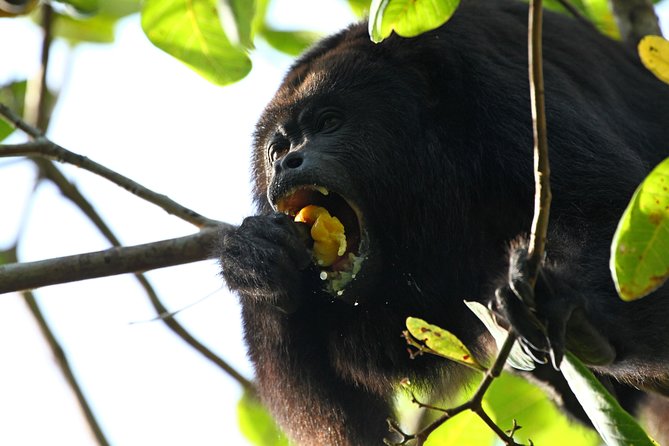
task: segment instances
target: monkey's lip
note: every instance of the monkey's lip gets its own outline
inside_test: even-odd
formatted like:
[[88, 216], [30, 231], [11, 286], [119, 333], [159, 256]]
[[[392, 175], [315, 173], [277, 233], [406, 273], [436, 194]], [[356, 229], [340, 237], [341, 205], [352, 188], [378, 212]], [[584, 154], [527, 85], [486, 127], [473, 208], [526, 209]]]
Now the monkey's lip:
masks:
[[358, 208], [348, 200], [338, 193], [330, 191], [325, 186], [315, 185], [302, 185], [294, 188], [277, 200], [276, 209], [294, 218], [300, 210], [309, 205], [315, 205], [325, 208], [332, 216], [337, 217], [344, 227], [347, 248], [341, 259], [335, 262], [329, 269], [337, 271], [346, 267], [346, 259], [349, 253], [359, 256], [362, 236], [361, 214]]

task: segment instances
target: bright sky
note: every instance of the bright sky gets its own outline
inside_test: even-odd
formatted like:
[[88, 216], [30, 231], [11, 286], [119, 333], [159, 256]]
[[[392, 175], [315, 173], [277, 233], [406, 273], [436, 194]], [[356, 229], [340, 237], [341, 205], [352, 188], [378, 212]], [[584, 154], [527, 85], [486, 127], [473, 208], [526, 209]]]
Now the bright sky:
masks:
[[[254, 68], [249, 78], [226, 88], [214, 87], [178, 62], [151, 46], [142, 33], [137, 15], [120, 23], [115, 45], [82, 45], [70, 54], [63, 43], [55, 46], [50, 82], [60, 86], [68, 57], [72, 64], [68, 80], [52, 124], [50, 138], [67, 148], [85, 155], [209, 217], [235, 224], [251, 213], [248, 160], [254, 123], [279, 83], [291, 59], [260, 49], [253, 56]], [[44, 288], [37, 292], [38, 299], [63, 346], [112, 445], [245, 445], [237, 429], [235, 407], [240, 391], [237, 384], [157, 322], [144, 322], [156, 316], [133, 278], [124, 276]], [[0, 295], [0, 445], [89, 445], [95, 443], [83, 423], [77, 404], [19, 295]], [[48, 183], [42, 183], [31, 203], [27, 201], [36, 174], [30, 163], [0, 160], [2, 215], [0, 219], [0, 248], [12, 243], [23, 220], [20, 257], [26, 261], [104, 249], [109, 246], [87, 220]], [[250, 378], [253, 372], [245, 357], [237, 299], [222, 288], [214, 261], [153, 271], [148, 275], [168, 308], [177, 310], [199, 302], [180, 313], [178, 319], [200, 340]], [[136, 244], [190, 234], [193, 228], [99, 178], [69, 166], [61, 167], [89, 198], [125, 244]], [[0, 20], [0, 83], [35, 74], [39, 62], [39, 35], [27, 20]], [[290, 28], [336, 31], [354, 19], [344, 1], [279, 0], [271, 12], [274, 23]]]

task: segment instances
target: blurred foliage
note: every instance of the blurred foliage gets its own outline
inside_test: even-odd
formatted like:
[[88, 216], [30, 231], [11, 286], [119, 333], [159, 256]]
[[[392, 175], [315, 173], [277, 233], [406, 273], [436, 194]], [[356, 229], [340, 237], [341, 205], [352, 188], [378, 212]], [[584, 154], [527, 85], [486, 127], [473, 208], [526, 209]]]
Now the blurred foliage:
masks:
[[349, 5], [356, 16], [360, 18], [366, 17], [369, 13], [370, 5], [371, 0], [348, 0]]
[[55, 2], [67, 7], [71, 14], [87, 15], [91, 15], [97, 13], [99, 9], [99, 5], [98, 0], [54, 0]]
[[245, 393], [238, 403], [237, 408], [238, 421], [240, 430], [250, 443], [257, 446], [288, 446], [288, 441], [264, 407], [255, 396]]
[[[0, 103], [2, 103], [21, 116], [23, 114], [25, 97], [27, 88], [27, 82], [26, 80], [12, 82], [6, 85], [0, 86]], [[4, 139], [14, 132], [14, 127], [0, 117], [0, 141], [4, 140]]]
[[548, 446], [559, 446], [563, 445], [580, 446], [595, 446], [601, 443], [596, 432], [568, 419], [558, 409], [542, 390], [520, 377], [505, 372], [491, 386], [484, 399], [488, 404], [493, 415], [495, 422], [504, 430], [511, 429], [514, 419], [523, 428], [516, 432], [514, 438], [518, 441], [526, 443], [531, 439], [535, 445]]
[[[609, 0], [570, 0], [569, 3], [586, 19], [590, 21], [604, 34], [614, 39], [620, 39], [620, 34], [610, 4]], [[548, 9], [571, 16], [571, 13], [565, 9], [562, 3], [558, 0], [544, 0], [543, 5]]]

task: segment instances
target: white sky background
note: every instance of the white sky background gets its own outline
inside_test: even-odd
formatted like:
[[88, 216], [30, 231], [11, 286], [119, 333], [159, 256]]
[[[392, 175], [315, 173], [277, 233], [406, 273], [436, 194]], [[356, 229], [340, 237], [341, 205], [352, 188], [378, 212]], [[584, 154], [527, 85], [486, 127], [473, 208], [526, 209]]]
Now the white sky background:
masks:
[[[253, 55], [254, 68], [249, 76], [238, 84], [222, 88], [213, 86], [185, 66], [153, 47], [142, 34], [137, 15], [120, 23], [115, 45], [79, 45], [72, 55], [70, 76], [52, 122], [50, 137], [62, 146], [91, 158], [211, 218], [236, 224], [252, 212], [248, 171], [251, 136], [256, 119], [273, 94], [291, 59], [267, 50], [263, 44]], [[64, 348], [109, 440], [116, 445], [245, 445], [237, 429], [235, 408], [240, 392], [238, 385], [158, 322], [137, 323], [156, 316], [147, 298], [131, 276], [122, 276], [44, 288], [35, 293]], [[0, 296], [0, 445], [94, 445], [71, 392], [18, 293]], [[147, 273], [168, 309], [177, 310], [210, 296], [179, 314], [177, 319], [197, 338], [250, 378], [252, 374], [242, 343], [238, 300], [223, 289], [215, 262], [201, 262]], [[35, 260], [104, 249], [109, 246], [94, 227], [47, 182], [43, 182], [31, 203], [22, 235], [20, 256], [24, 260]], [[137, 244], [191, 234], [194, 228], [92, 174], [60, 165], [91, 201], [125, 244]], [[36, 172], [30, 163], [0, 160], [0, 248], [13, 243], [25, 211]], [[35, 74], [38, 68], [40, 37], [33, 25], [23, 19], [0, 21], [0, 83]], [[278, 0], [271, 13], [273, 23], [286, 28], [334, 31], [354, 20], [344, 0]], [[60, 85], [68, 52], [62, 42], [54, 48], [50, 82], [54, 86]], [[669, 10], [665, 1], [663, 17]]]

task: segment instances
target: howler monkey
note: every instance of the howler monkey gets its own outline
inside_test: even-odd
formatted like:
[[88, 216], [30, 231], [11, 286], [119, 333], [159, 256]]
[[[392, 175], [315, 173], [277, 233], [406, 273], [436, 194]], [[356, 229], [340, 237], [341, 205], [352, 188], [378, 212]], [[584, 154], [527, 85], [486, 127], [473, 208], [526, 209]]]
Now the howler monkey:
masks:
[[[421, 317], [453, 332], [478, 355], [485, 355], [491, 341], [483, 326], [462, 302], [469, 299], [488, 304], [508, 288], [509, 246], [528, 233], [533, 212], [532, 137], [527, 66], [527, 6], [519, 3], [467, 1], [443, 27], [410, 39], [393, 36], [377, 45], [370, 41], [365, 24], [355, 25], [318, 43], [295, 63], [257, 124], [253, 162], [257, 216], [247, 217], [240, 227], [223, 237], [218, 248], [225, 281], [240, 296], [246, 338], [261, 397], [290, 437], [300, 445], [381, 445], [394, 389], [402, 376], [428, 384], [440, 382], [455, 390], [467, 374], [460, 366], [434, 358], [410, 359], [400, 335], [406, 316]], [[553, 198], [546, 259], [536, 293], [539, 316], [548, 326], [550, 346], [561, 351], [563, 342], [602, 374], [629, 385], [666, 394], [669, 387], [669, 290], [666, 286], [638, 302], [624, 303], [617, 297], [608, 268], [609, 245], [617, 223], [634, 190], [653, 166], [669, 154], [669, 88], [644, 69], [635, 55], [582, 22], [546, 12], [544, 24], [544, 70]], [[311, 240], [304, 224], [292, 221], [295, 214], [310, 204], [325, 208], [344, 225], [347, 244], [334, 264], [317, 266], [312, 259]], [[541, 340], [535, 343], [540, 355], [548, 349]]]

